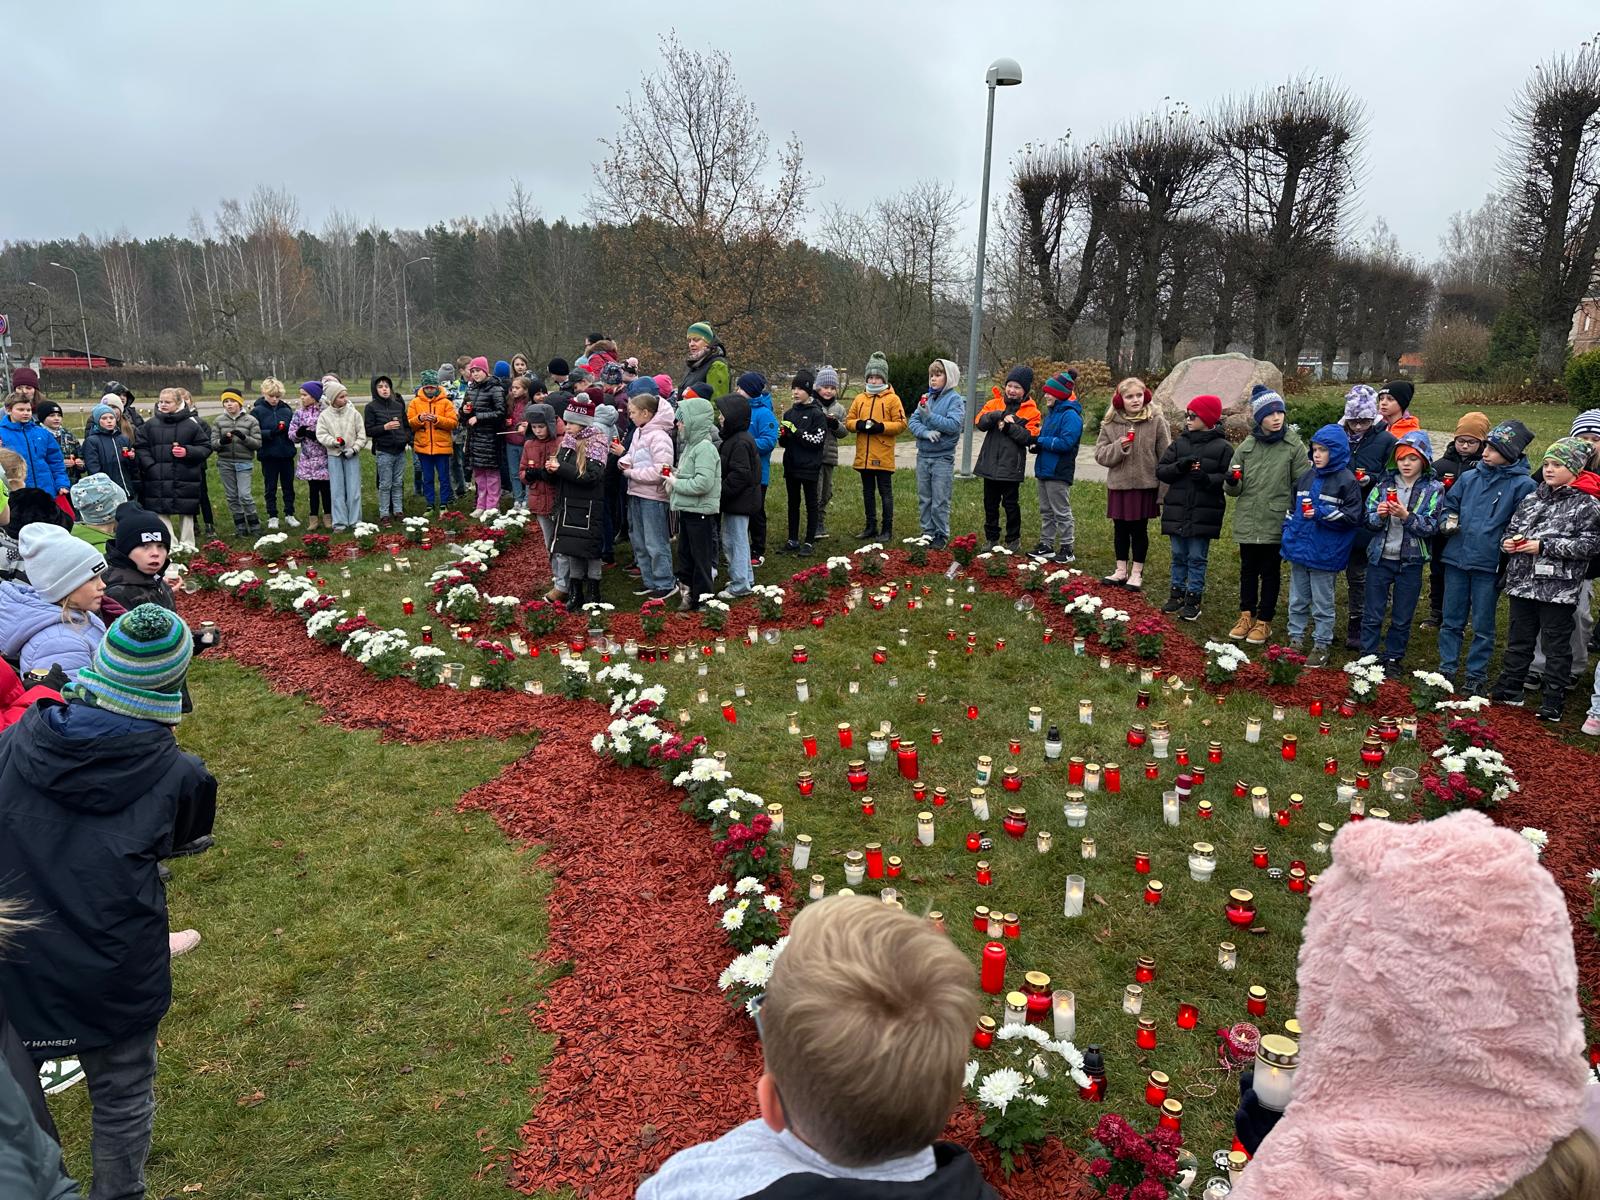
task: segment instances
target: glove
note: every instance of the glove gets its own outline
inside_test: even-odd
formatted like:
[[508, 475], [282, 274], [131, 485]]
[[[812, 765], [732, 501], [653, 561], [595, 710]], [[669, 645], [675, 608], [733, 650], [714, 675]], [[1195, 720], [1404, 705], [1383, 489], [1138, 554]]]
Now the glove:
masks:
[[856, 422], [854, 428], [857, 433], [865, 434], [870, 432], [872, 423], [868, 420], [863, 419]]
[[942, 431], [934, 430], [929, 433], [928, 438], [929, 441], [936, 443], [942, 440]]
[[1266, 1108], [1260, 1105], [1252, 1088], [1246, 1086], [1242, 1091], [1240, 1104], [1235, 1114], [1235, 1132], [1240, 1142], [1249, 1154], [1254, 1154], [1284, 1114]]

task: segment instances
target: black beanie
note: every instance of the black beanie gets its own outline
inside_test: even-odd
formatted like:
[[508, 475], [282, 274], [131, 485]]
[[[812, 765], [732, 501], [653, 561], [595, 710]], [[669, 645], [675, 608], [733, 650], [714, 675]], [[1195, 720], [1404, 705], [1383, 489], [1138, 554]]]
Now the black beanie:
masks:
[[120, 506], [116, 513], [116, 527], [114, 546], [119, 553], [127, 557], [138, 546], [158, 542], [170, 551], [171, 536], [165, 524], [154, 514], [131, 501]]
[[34, 405], [34, 419], [41, 423], [50, 416], [63, 413], [61, 406], [53, 400], [41, 399]]
[[1411, 382], [1404, 380], [1397, 380], [1386, 383], [1377, 395], [1381, 396], [1387, 394], [1397, 402], [1403, 411], [1409, 411], [1414, 397], [1414, 386]]
[[547, 374], [559, 377], [570, 375], [569, 363], [563, 358], [557, 357], [551, 359], [547, 365]]

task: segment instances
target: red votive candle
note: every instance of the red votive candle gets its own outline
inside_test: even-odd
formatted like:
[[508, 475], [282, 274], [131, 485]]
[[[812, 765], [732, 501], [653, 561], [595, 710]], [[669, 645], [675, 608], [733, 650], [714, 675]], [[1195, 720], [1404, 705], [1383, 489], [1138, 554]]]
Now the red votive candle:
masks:
[[1189, 1003], [1180, 1003], [1177, 1012], [1176, 1023], [1179, 1028], [1185, 1030], [1193, 1030], [1197, 1026], [1199, 1015], [1197, 1006]]
[[1145, 1091], [1145, 1102], [1151, 1106], [1159, 1108], [1167, 1097], [1170, 1080], [1165, 1073], [1158, 1071], [1152, 1071], [1149, 1075]]
[[869, 775], [865, 763], [861, 760], [851, 760], [847, 768], [847, 781], [852, 792], [864, 792], [868, 784]]
[[990, 1048], [993, 1044], [996, 1032], [996, 1022], [990, 1016], [981, 1016], [978, 1020], [972, 1039], [974, 1047], [981, 1049]]
[[[896, 749], [897, 761], [899, 773], [905, 779], [916, 781], [920, 773], [919, 754], [915, 742], [903, 741]], [[918, 783], [914, 789], [918, 801], [925, 799], [926, 790], [925, 786]]]
[[1081, 757], [1074, 756], [1069, 758], [1068, 775], [1069, 786], [1080, 786], [1084, 783], [1085, 760]]
[[1105, 791], [1109, 793], [1120, 793], [1122, 781], [1120, 765], [1115, 763], [1106, 763], [1103, 770], [1103, 780]]
[[838, 744], [842, 748], [848, 749], [853, 748], [853, 731], [849, 722], [840, 722], [837, 727]]
[[796, 784], [799, 794], [809, 796], [814, 792], [815, 781], [810, 771], [800, 771], [796, 778]]
[[1265, 988], [1260, 985], [1254, 985], [1249, 988], [1247, 995], [1247, 1010], [1250, 1015], [1257, 1017], [1265, 1017], [1267, 1010], [1267, 993]]
[[885, 865], [883, 849], [880, 843], [866, 843], [865, 850], [868, 877], [874, 879], [883, 879], [885, 874]]
[[802, 736], [802, 742], [804, 753], [807, 758], [813, 758], [817, 757], [818, 751], [818, 743], [815, 734], [806, 734]]
[[1004, 978], [1007, 960], [1007, 949], [1001, 942], [991, 941], [985, 944], [982, 953], [980, 980], [981, 989], [988, 994], [1000, 994], [1004, 988]]
[[1156, 976], [1156, 963], [1154, 957], [1142, 956], [1136, 960], [1135, 975], [1135, 982], [1142, 985], [1153, 981]]
[[1154, 1050], [1157, 1046], [1157, 1039], [1154, 1020], [1148, 1017], [1140, 1017], [1136, 1032], [1136, 1045], [1143, 1050]]
[[1280, 754], [1283, 761], [1294, 761], [1297, 756], [1297, 736], [1293, 734], [1282, 734]]

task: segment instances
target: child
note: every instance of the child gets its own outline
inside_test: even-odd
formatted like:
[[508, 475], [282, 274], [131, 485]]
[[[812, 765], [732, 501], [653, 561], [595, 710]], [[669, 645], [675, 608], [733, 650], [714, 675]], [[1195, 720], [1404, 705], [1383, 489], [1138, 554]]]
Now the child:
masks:
[[[1401, 435], [1391, 469], [1384, 475], [1366, 503], [1366, 526], [1380, 533], [1369, 543], [1362, 644], [1363, 655], [1379, 655], [1387, 672], [1395, 678], [1410, 641], [1412, 622], [1421, 591], [1424, 569], [1429, 557], [1429, 539], [1437, 530], [1442, 487], [1432, 478], [1431, 443], [1420, 429]], [[1391, 607], [1388, 634], [1385, 643], [1382, 628], [1385, 607]]]
[[466, 465], [465, 452], [467, 428], [461, 410], [465, 401], [468, 384], [466, 373], [472, 358], [460, 355], [454, 363], [442, 363], [438, 370], [439, 382], [449, 397], [457, 415], [457, 422], [451, 429], [452, 450], [451, 481], [453, 494], [458, 499], [464, 499], [469, 488], [470, 474]]
[[[458, 419], [456, 408], [439, 382], [439, 372], [426, 368], [420, 375], [421, 385], [407, 408], [407, 421], [414, 434], [413, 444], [420, 471], [420, 492], [429, 508], [437, 509], [440, 504], [447, 505], [453, 500], [451, 478], [452, 432]], [[551, 538], [546, 530], [547, 546]]]
[[106, 596], [127, 612], [149, 602], [175, 612], [174, 596], [164, 577], [170, 554], [170, 534], [158, 518], [133, 504], [124, 504], [114, 515], [114, 540], [108, 552], [108, 569], [105, 574]]
[[555, 552], [555, 514], [559, 487], [553, 474], [546, 469], [546, 460], [553, 456], [557, 443], [557, 419], [551, 406], [543, 401], [542, 386], [536, 399], [524, 409], [528, 430], [519, 462], [519, 473], [527, 488], [527, 503], [529, 511], [536, 519], [543, 537], [552, 574], [552, 588], [545, 598], [565, 601], [568, 578], [564, 559]]
[[1252, 433], [1235, 449], [1223, 491], [1234, 499], [1232, 529], [1240, 554], [1240, 614], [1228, 637], [1261, 646], [1269, 640], [1282, 585], [1280, 548], [1284, 516], [1292, 502], [1296, 479], [1306, 463], [1307, 450], [1294, 430], [1287, 426], [1285, 404], [1279, 394], [1260, 384], [1254, 386], [1251, 397]]
[[1221, 531], [1226, 505], [1224, 485], [1234, 451], [1219, 427], [1223, 402], [1214, 395], [1199, 395], [1187, 404], [1185, 432], [1169, 444], [1156, 469], [1157, 478], [1168, 487], [1162, 505], [1161, 529], [1171, 542], [1171, 592], [1162, 612], [1177, 613], [1186, 621], [1199, 619], [1211, 544]]
[[966, 1150], [937, 1140], [961, 1100], [972, 1031], [979, 1009], [971, 964], [939, 927], [871, 897], [834, 895], [805, 907], [795, 918], [782, 955], [777, 957], [756, 1020], [764, 1054], [764, 1071], [755, 1088], [761, 1115], [713, 1141], [678, 1152], [638, 1188], [638, 1200], [738, 1200], [750, 1197], [938, 1197], [942, 1200], [991, 1200], [994, 1195]]
[[363, 413], [363, 427], [365, 435], [374, 452], [378, 498], [378, 524], [387, 529], [404, 515], [403, 481], [405, 476], [406, 450], [410, 441], [406, 403], [395, 394], [392, 380], [387, 375], [380, 375], [371, 381], [369, 402]]
[[751, 517], [749, 532], [753, 566], [761, 566], [765, 559], [767, 540], [766, 498], [769, 486], [771, 454], [778, 444], [779, 426], [765, 375], [752, 371], [738, 376], [737, 391], [751, 402], [750, 432], [756, 444], [760, 465], [761, 504]]
[[34, 422], [32, 400], [18, 392], [13, 392], [6, 400], [6, 416], [0, 423], [0, 445], [20, 455], [26, 465], [26, 486], [37, 488], [57, 497], [68, 495], [70, 486], [60, 446], [56, 439], [48, 430]]
[[136, 458], [131, 439], [123, 431], [117, 412], [111, 406], [101, 403], [91, 411], [91, 429], [82, 445], [86, 475], [102, 474], [112, 480], [131, 498], [138, 495]]
[[1506, 527], [1521, 501], [1537, 486], [1523, 457], [1533, 433], [1519, 421], [1506, 421], [1489, 430], [1479, 464], [1443, 494], [1440, 531], [1448, 540], [1442, 555], [1445, 563], [1445, 588], [1442, 624], [1438, 635], [1439, 673], [1453, 679], [1459, 666], [1464, 630], [1470, 614], [1474, 637], [1466, 658], [1465, 690], [1472, 695], [1488, 695], [1487, 676], [1495, 641], [1502, 540]]
[[1410, 381], [1400, 380], [1386, 383], [1376, 394], [1376, 401], [1382, 429], [1398, 440], [1408, 433], [1420, 430], [1420, 420], [1408, 412], [1414, 396], [1414, 386]]
[[[866, 523], [856, 539], [863, 542], [881, 538], [885, 541], [892, 539], [893, 513], [893, 482], [895, 466], [895, 439], [906, 427], [905, 414], [900, 400], [889, 383], [887, 360], [881, 351], [876, 351], [869, 357], [864, 374], [864, 390], [855, 397], [844, 421], [846, 428], [855, 432], [854, 469], [860, 474]], [[878, 525], [876, 501], [881, 499], [883, 516], [881, 532]]]
[[819, 404], [827, 421], [819, 477], [818, 504], [818, 526], [813, 541], [831, 537], [826, 527], [827, 510], [833, 491], [833, 474], [838, 461], [838, 439], [843, 436], [846, 411], [837, 398], [840, 388], [838, 374], [832, 366], [823, 366], [816, 374], [814, 389]]
[[1075, 466], [1083, 428], [1081, 407], [1075, 393], [1075, 371], [1067, 369], [1051, 377], [1043, 387], [1047, 407], [1032, 449], [1036, 453], [1035, 470], [1041, 519], [1041, 536], [1029, 557], [1039, 560], [1053, 559], [1054, 563], [1065, 566], [1074, 562], [1075, 523], [1070, 501], [1069, 489], [1075, 477]]
[[1504, 590], [1510, 599], [1508, 638], [1501, 671], [1490, 698], [1496, 702], [1521, 707], [1523, 681], [1530, 665], [1536, 640], [1543, 637], [1547, 660], [1539, 719], [1552, 723], [1560, 720], [1572, 673], [1571, 642], [1578, 594], [1591, 558], [1600, 553], [1600, 479], [1590, 474], [1581, 483], [1592, 449], [1583, 439], [1568, 437], [1555, 442], [1546, 450], [1542, 464], [1543, 481], [1517, 505], [1499, 548], [1510, 556], [1505, 575]]
[[[1433, 477], [1440, 482], [1442, 492], [1447, 492], [1479, 462], [1490, 426], [1488, 416], [1480, 411], [1465, 413], [1458, 421], [1454, 436], [1442, 455], [1433, 464]], [[1430, 616], [1422, 622], [1424, 628], [1438, 628], [1442, 623], [1444, 591], [1444, 566], [1442, 554], [1449, 538], [1437, 532], [1430, 542]], [[1600, 424], [1595, 431], [1600, 436]]]
[[295, 516], [294, 465], [297, 444], [290, 434], [290, 424], [295, 413], [284, 401], [284, 385], [277, 378], [269, 377], [260, 384], [261, 395], [252, 408], [263, 442], [258, 453], [262, 468], [268, 529], [279, 530], [278, 507], [280, 492], [283, 506], [284, 520], [291, 528], [298, 528], [300, 523]]
[[22, 528], [17, 539], [28, 583], [17, 581], [0, 584], [0, 656], [17, 663], [21, 673], [58, 667], [71, 680], [88, 664], [106, 629], [99, 612], [105, 589], [106, 560], [99, 551], [56, 525], [37, 521]]
[[627, 412], [635, 431], [630, 447], [618, 462], [626, 480], [633, 553], [640, 570], [640, 591], [635, 594], [659, 601], [675, 595], [677, 584], [673, 568], [669, 502], [666, 480], [674, 464], [674, 409], [659, 397], [654, 379], [639, 379], [629, 386]]
[[317, 438], [317, 428], [324, 409], [321, 401], [323, 393], [322, 383], [309, 381], [301, 385], [299, 392], [300, 407], [291, 419], [288, 434], [299, 445], [299, 454], [294, 471], [295, 477], [307, 483], [309, 513], [306, 528], [313, 530], [318, 529], [319, 513], [323, 528], [331, 528], [331, 494], [328, 452]]
[[671, 510], [677, 515], [679, 560], [676, 573], [685, 589], [679, 607], [694, 612], [714, 593], [714, 578], [718, 555], [718, 514], [721, 497], [721, 463], [713, 440], [714, 412], [711, 402], [695, 396], [685, 399], [677, 410], [677, 423], [681, 437], [681, 452], [676, 470], [666, 480]]
[[128, 495], [106, 475], [86, 475], [75, 484], [71, 493], [72, 504], [78, 513], [80, 523], [73, 525], [72, 533], [103, 554], [116, 529], [116, 515], [119, 507], [128, 500]]
[[727, 556], [730, 585], [717, 598], [730, 602], [751, 594], [754, 584], [749, 541], [749, 522], [761, 503], [759, 456], [754, 438], [749, 429], [751, 408], [749, 399], [737, 393], [719, 398], [716, 404], [721, 419], [720, 468], [720, 533], [722, 552]]
[[35, 408], [34, 419], [46, 429], [56, 440], [62, 455], [69, 483], [76, 483], [85, 473], [85, 465], [80, 440], [64, 427], [63, 413], [60, 405], [54, 401], [42, 400]]
[[545, 459], [545, 470], [556, 478], [558, 486], [554, 551], [565, 559], [568, 586], [555, 588], [552, 595], [565, 591], [568, 607], [578, 611], [585, 603], [598, 602], [602, 564], [600, 558], [604, 473], [609, 453], [609, 441], [605, 427], [596, 423], [597, 400], [587, 393], [578, 393], [568, 404], [564, 419], [565, 431], [552, 457]]
[[525, 416], [528, 404], [532, 402], [536, 391], [542, 395], [544, 388], [539, 377], [526, 374], [526, 359], [522, 370], [518, 370], [517, 361], [524, 356], [518, 355], [512, 359], [513, 377], [508, 391], [506, 432], [502, 435], [503, 452], [511, 483], [513, 506], [526, 506], [526, 485], [520, 471], [522, 448], [526, 439], [527, 428]]
[[466, 443], [466, 463], [472, 470], [476, 496], [473, 517], [481, 519], [498, 510], [500, 491], [499, 471], [502, 454], [499, 436], [505, 425], [506, 393], [500, 377], [491, 375], [486, 357], [479, 356], [472, 359], [468, 369], [469, 387], [461, 409], [463, 423], [467, 426]]
[[[1589, 656], [1593, 651], [1591, 639], [1594, 632], [1592, 605], [1594, 579], [1600, 576], [1600, 557], [1591, 561], [1580, 588], [1575, 608], [1575, 620], [1572, 640], [1573, 686], [1577, 685], [1587, 673]], [[1591, 446], [1591, 455], [1585, 470], [1573, 486], [1586, 491], [1588, 478], [1596, 471], [1596, 447], [1600, 447], [1600, 410], [1588, 410], [1575, 418], [1570, 435], [1581, 439]], [[1546, 665], [1545, 647], [1542, 637], [1536, 646], [1533, 662], [1524, 684], [1524, 690], [1537, 690], [1542, 686]]]
[[165, 388], [159, 393], [156, 413], [137, 430], [136, 449], [139, 460], [144, 506], [160, 515], [174, 533], [175, 540], [191, 546], [195, 544], [195, 514], [203, 512], [202, 501], [205, 494], [206, 460], [212, 453], [210, 434], [193, 411], [190, 394], [183, 388]]
[[1307, 665], [1320, 668], [1329, 664], [1335, 617], [1335, 582], [1349, 560], [1357, 526], [1363, 521], [1361, 490], [1348, 466], [1351, 458], [1349, 438], [1342, 427], [1330, 424], [1319, 429], [1312, 442], [1310, 467], [1296, 480], [1295, 493], [1283, 522], [1282, 557], [1291, 563], [1291, 577], [1288, 637], [1291, 646], [1301, 646], [1309, 619], [1314, 617], [1314, 646]]
[[[818, 481], [822, 470], [824, 443], [829, 433], [830, 421], [812, 390], [816, 378], [808, 369], [801, 369], [793, 378], [791, 385], [792, 403], [780, 422], [780, 443], [786, 452], [783, 464], [787, 496], [787, 519], [788, 539], [783, 549], [785, 553], [806, 556], [813, 554], [819, 527]], [[805, 539], [799, 540], [799, 512], [803, 500], [806, 512]]]
[[1020, 549], [1021, 521], [1019, 498], [1020, 483], [1026, 472], [1027, 452], [1040, 428], [1041, 417], [1030, 395], [1033, 378], [1032, 369], [1019, 364], [1009, 371], [1003, 390], [996, 393], [975, 418], [975, 426], [986, 434], [973, 472], [983, 479], [984, 535], [986, 544], [994, 546], [1000, 543], [1000, 512], [1003, 504], [1006, 520], [1005, 546], [1014, 552]]
[[330, 488], [332, 527], [335, 533], [345, 532], [361, 520], [362, 490], [360, 453], [368, 444], [362, 417], [350, 400], [346, 387], [336, 379], [324, 384], [323, 397], [326, 403], [316, 424], [316, 439], [326, 451]]
[[1107, 514], [1113, 523], [1116, 569], [1102, 581], [1140, 591], [1148, 544], [1147, 522], [1159, 512], [1156, 467], [1171, 441], [1171, 431], [1165, 418], [1152, 415], [1153, 395], [1140, 378], [1130, 377], [1120, 382], [1112, 398], [1112, 407], [1102, 421], [1094, 450], [1095, 461], [1107, 470]]
[[256, 511], [252, 485], [255, 455], [262, 445], [261, 429], [253, 414], [243, 411], [243, 396], [232, 388], [222, 392], [223, 412], [212, 428], [211, 443], [219, 465], [225, 497], [237, 536], [256, 536], [262, 531]]
[[[1397, 438], [1385, 430], [1377, 420], [1379, 409], [1376, 392], [1368, 385], [1358, 383], [1347, 391], [1344, 414], [1341, 423], [1349, 439], [1351, 448], [1351, 470], [1361, 490], [1363, 507], [1390, 462]], [[1359, 650], [1361, 643], [1361, 626], [1365, 609], [1364, 592], [1367, 567], [1367, 548], [1373, 535], [1362, 518], [1354, 540], [1350, 557], [1345, 569], [1347, 592], [1347, 621], [1345, 647], [1351, 650]]]
[[917, 444], [916, 472], [920, 531], [935, 549], [943, 549], [948, 543], [950, 506], [953, 487], [953, 467], [956, 444], [965, 425], [965, 399], [957, 389], [960, 378], [959, 369], [952, 360], [935, 359], [928, 366], [928, 387], [908, 419], [908, 426]]

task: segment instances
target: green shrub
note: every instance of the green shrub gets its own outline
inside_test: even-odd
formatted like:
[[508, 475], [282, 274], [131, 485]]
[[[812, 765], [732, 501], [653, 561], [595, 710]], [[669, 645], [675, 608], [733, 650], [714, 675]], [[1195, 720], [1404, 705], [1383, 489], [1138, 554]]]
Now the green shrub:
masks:
[[[900, 399], [908, 414], [927, 390], [927, 367], [935, 358], [944, 358], [956, 361], [954, 355], [947, 350], [934, 346], [927, 346], [910, 352], [886, 355], [889, 366], [889, 382]], [[964, 375], [958, 388], [964, 395], [968, 394], [969, 382]]]
[[1098, 392], [1091, 396], [1085, 396], [1080, 388], [1079, 399], [1083, 412], [1084, 430], [1083, 439], [1085, 444], [1091, 444], [1094, 437], [1098, 435], [1099, 428], [1111, 406], [1111, 391]]
[[1298, 427], [1302, 440], [1308, 444], [1312, 435], [1324, 425], [1341, 423], [1345, 406], [1339, 401], [1295, 401], [1286, 404], [1288, 422]]
[[1482, 408], [1490, 406], [1526, 404], [1559, 404], [1568, 402], [1567, 388], [1560, 379], [1542, 380], [1523, 369], [1504, 368], [1493, 373], [1486, 382], [1468, 387], [1456, 398], [1456, 404], [1474, 408]]
[[1571, 401], [1580, 409], [1586, 409], [1600, 407], [1600, 347], [1569, 359], [1564, 374], [1564, 382]]

